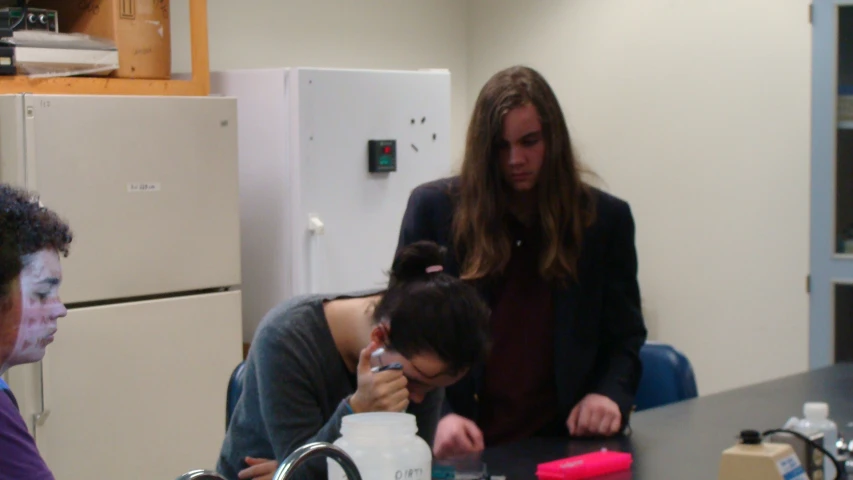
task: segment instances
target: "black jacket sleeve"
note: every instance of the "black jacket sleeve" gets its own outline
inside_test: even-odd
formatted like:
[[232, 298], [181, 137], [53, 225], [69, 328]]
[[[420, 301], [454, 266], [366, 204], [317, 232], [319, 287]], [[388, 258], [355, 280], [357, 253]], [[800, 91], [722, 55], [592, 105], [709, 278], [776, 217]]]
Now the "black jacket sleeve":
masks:
[[606, 352], [607, 365], [602, 369], [605, 373], [596, 384], [594, 392], [607, 396], [620, 406], [624, 423], [628, 420], [642, 371], [639, 352], [646, 339], [647, 333], [642, 314], [640, 294], [637, 276], [638, 264], [635, 242], [635, 226], [631, 210], [627, 203], [620, 202], [617, 209], [602, 268], [605, 272], [604, 299], [602, 319], [602, 347]]

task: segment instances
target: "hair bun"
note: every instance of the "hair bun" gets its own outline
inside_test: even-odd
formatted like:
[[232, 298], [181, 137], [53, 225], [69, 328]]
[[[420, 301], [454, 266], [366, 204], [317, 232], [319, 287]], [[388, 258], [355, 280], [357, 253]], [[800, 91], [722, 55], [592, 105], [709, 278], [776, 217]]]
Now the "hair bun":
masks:
[[431, 241], [419, 241], [400, 248], [395, 255], [390, 274], [391, 284], [409, 281], [429, 275], [427, 269], [436, 265], [440, 266], [444, 264], [446, 249], [443, 247]]

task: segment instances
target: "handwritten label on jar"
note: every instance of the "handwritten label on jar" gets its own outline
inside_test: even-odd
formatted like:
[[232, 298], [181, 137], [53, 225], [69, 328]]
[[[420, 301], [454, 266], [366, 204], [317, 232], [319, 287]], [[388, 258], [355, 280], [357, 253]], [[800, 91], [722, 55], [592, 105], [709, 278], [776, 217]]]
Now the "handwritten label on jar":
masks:
[[419, 479], [423, 477], [424, 471], [422, 468], [415, 468], [413, 469], [397, 470], [395, 474], [395, 480], [404, 480]]
[[[432, 472], [427, 468], [408, 468], [404, 469], [397, 469], [394, 473], [394, 480], [424, 480], [428, 479], [427, 475], [431, 476]], [[330, 460], [327, 462], [328, 468], [328, 478], [331, 480], [333, 479], [348, 480], [347, 475], [336, 462]], [[365, 468], [365, 465], [357, 466], [362, 474], [366, 474], [364, 478], [368, 478], [372, 476], [377, 477], [383, 477], [387, 478], [391, 472], [384, 468], [375, 469]]]

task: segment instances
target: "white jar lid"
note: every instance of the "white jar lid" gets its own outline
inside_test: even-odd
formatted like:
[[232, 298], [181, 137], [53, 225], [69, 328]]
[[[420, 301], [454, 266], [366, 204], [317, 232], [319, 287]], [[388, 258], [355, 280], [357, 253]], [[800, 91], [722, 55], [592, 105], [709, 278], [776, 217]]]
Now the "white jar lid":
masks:
[[417, 433], [417, 423], [416, 418], [413, 414], [401, 412], [369, 412], [343, 416], [341, 426], [341, 434], [346, 435], [350, 434], [363, 435], [413, 434]]
[[803, 410], [804, 416], [808, 419], [824, 419], [828, 418], [829, 414], [829, 408], [827, 403], [823, 402], [808, 402], [804, 404]]

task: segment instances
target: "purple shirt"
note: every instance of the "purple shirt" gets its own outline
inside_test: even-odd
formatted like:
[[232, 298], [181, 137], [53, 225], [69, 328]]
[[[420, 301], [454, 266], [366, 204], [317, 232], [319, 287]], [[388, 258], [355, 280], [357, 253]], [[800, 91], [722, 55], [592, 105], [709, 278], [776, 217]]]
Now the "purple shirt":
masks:
[[0, 380], [0, 480], [54, 480], [53, 476], [38, 451], [34, 439], [30, 434], [15, 404], [11, 391], [5, 388], [5, 383]]

